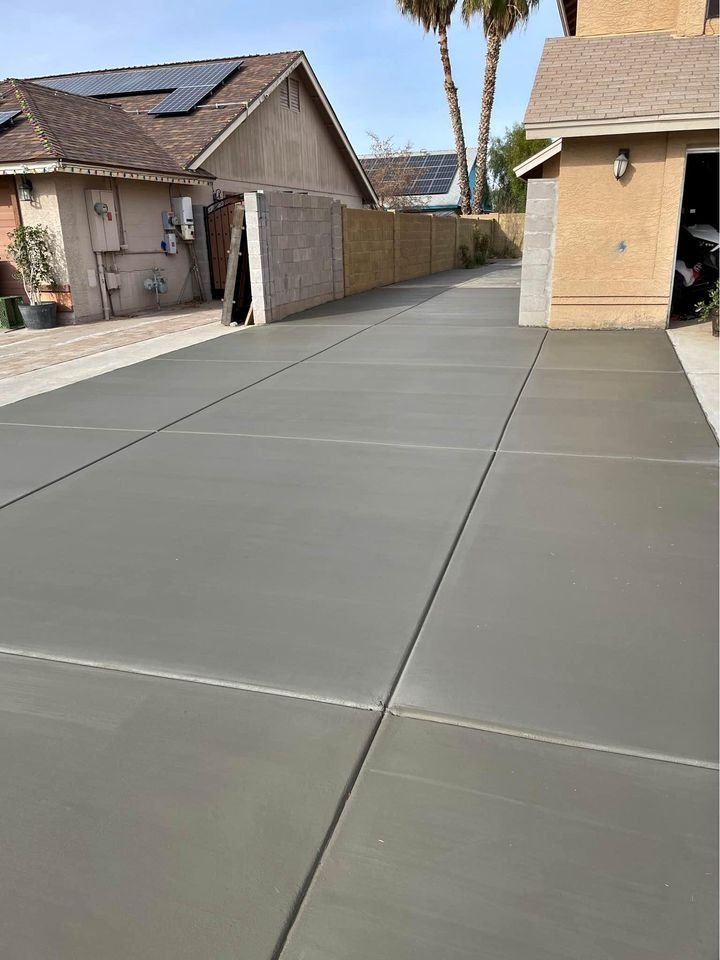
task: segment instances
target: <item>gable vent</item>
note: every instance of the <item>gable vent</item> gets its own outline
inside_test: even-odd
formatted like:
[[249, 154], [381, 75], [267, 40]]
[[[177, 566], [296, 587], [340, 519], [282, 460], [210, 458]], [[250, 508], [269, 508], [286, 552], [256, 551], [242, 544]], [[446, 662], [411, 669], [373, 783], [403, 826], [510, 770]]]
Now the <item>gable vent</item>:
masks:
[[296, 112], [300, 112], [300, 86], [299, 81], [293, 78], [287, 78], [280, 88], [280, 99], [281, 105], [285, 108]]

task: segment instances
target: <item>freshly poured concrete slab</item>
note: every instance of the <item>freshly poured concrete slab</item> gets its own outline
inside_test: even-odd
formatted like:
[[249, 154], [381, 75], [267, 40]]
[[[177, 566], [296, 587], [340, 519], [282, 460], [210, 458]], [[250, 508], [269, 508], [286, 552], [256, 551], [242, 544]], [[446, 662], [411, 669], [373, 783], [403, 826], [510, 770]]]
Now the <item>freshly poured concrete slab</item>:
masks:
[[710, 770], [534, 742], [433, 723], [391, 718], [384, 722], [327, 854], [281, 955], [282, 960], [574, 960], [710, 960], [717, 955], [716, 774]]
[[716, 469], [709, 465], [587, 458], [500, 454], [493, 463], [395, 696], [393, 709], [414, 715], [451, 717], [469, 723], [654, 755], [668, 755], [709, 762], [717, 760], [717, 599], [718, 481]]
[[185, 364], [159, 358], [116, 370], [92, 379], [73, 384], [55, 391], [26, 399], [0, 408], [0, 422], [11, 422], [83, 427], [128, 428], [151, 430], [158, 429], [187, 415], [204, 406], [271, 375], [285, 366], [282, 362], [262, 362], [223, 364], [197, 361]]
[[102, 464], [1, 511], [0, 528], [5, 565], [0, 574], [2, 644], [8, 649], [156, 672], [206, 677], [373, 707], [385, 697], [490, 456], [484, 452], [303, 441], [160, 433]]
[[287, 322], [306, 325], [331, 324], [361, 324], [366, 327], [382, 322], [424, 301], [445, 289], [399, 289], [395, 287], [385, 287], [321, 305], [288, 318]]
[[500, 326], [517, 327], [519, 312], [519, 290], [491, 289], [471, 289], [465, 290], [461, 288], [441, 295], [429, 301], [414, 307], [388, 320], [388, 324], [431, 324], [485, 326]]
[[114, 431], [71, 429], [4, 424], [0, 424], [0, 506], [25, 495], [74, 471], [132, 443], [144, 435], [143, 431], [119, 430]]
[[665, 331], [549, 331], [537, 362], [537, 369], [617, 370], [622, 371], [679, 371], [681, 367]]
[[357, 335], [343, 344], [339, 344], [316, 359], [320, 362], [337, 363], [408, 363], [446, 365], [450, 364], [524, 367], [527, 371], [535, 359], [545, 331], [526, 329], [509, 329], [429, 326], [424, 327], [383, 324]]
[[239, 394], [177, 424], [177, 430], [277, 436], [306, 437], [372, 442], [494, 449], [527, 373], [522, 368], [422, 367], [409, 365], [329, 364], [305, 362], [254, 387], [251, 405]]
[[363, 325], [324, 326], [295, 324], [287, 322], [240, 329], [235, 334], [166, 354], [167, 358], [180, 361], [197, 360], [228, 362], [257, 361], [299, 361], [322, 351], [364, 329]]
[[678, 460], [717, 461], [717, 444], [684, 373], [612, 372], [589, 370], [544, 370], [535, 369], [528, 380], [503, 440], [502, 450]]
[[12, 657], [0, 658], [0, 766], [0, 831], [3, 853], [0, 875], [0, 953], [3, 957], [69, 960], [127, 960], [131, 958], [269, 960], [374, 723], [371, 713], [317, 703]]

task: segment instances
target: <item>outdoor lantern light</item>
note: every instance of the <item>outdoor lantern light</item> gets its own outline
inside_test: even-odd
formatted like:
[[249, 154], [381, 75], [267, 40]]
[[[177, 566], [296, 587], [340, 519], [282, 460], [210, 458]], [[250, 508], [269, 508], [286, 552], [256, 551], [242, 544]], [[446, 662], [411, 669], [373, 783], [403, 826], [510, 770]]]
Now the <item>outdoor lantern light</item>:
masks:
[[629, 149], [624, 148], [619, 150], [619, 153], [614, 161], [613, 168], [615, 179], [619, 181], [626, 173], [629, 163]]
[[33, 188], [32, 183], [28, 177], [22, 176], [19, 187], [19, 197], [21, 201], [32, 201]]

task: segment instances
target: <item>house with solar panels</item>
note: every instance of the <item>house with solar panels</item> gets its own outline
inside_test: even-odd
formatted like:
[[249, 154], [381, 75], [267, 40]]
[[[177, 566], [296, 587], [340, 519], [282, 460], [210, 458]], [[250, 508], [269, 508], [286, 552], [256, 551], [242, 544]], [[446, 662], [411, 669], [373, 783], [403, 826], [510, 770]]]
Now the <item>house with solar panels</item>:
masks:
[[[458, 213], [460, 209], [459, 173], [457, 153], [453, 151], [418, 151], [409, 153], [405, 152], [386, 156], [361, 156], [361, 162], [381, 200], [393, 200], [389, 205], [401, 210], [420, 210], [430, 213]], [[476, 150], [467, 150], [471, 194], [474, 187]]]
[[[0, 296], [23, 294], [7, 255], [8, 232], [21, 223], [47, 225], [53, 239], [56, 286], [44, 296], [57, 300], [64, 322], [86, 321], [195, 298], [199, 293], [221, 295], [232, 206], [248, 190], [288, 191], [334, 198], [351, 207], [375, 206], [377, 199], [369, 179], [303, 52], [291, 52], [0, 81]], [[159, 268], [163, 284], [147, 289], [155, 268]]]

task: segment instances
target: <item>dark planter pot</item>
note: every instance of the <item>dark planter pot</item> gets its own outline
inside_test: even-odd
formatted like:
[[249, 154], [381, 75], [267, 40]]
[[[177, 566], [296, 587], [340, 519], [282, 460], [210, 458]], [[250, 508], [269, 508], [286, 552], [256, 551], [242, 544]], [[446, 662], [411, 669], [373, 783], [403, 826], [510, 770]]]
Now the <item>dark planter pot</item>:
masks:
[[49, 329], [57, 326], [57, 302], [46, 302], [39, 304], [20, 304], [19, 309], [26, 328], [36, 330], [40, 330]]
[[713, 336], [719, 336], [720, 333], [718, 319], [718, 309], [716, 306], [711, 312], [711, 323]]

